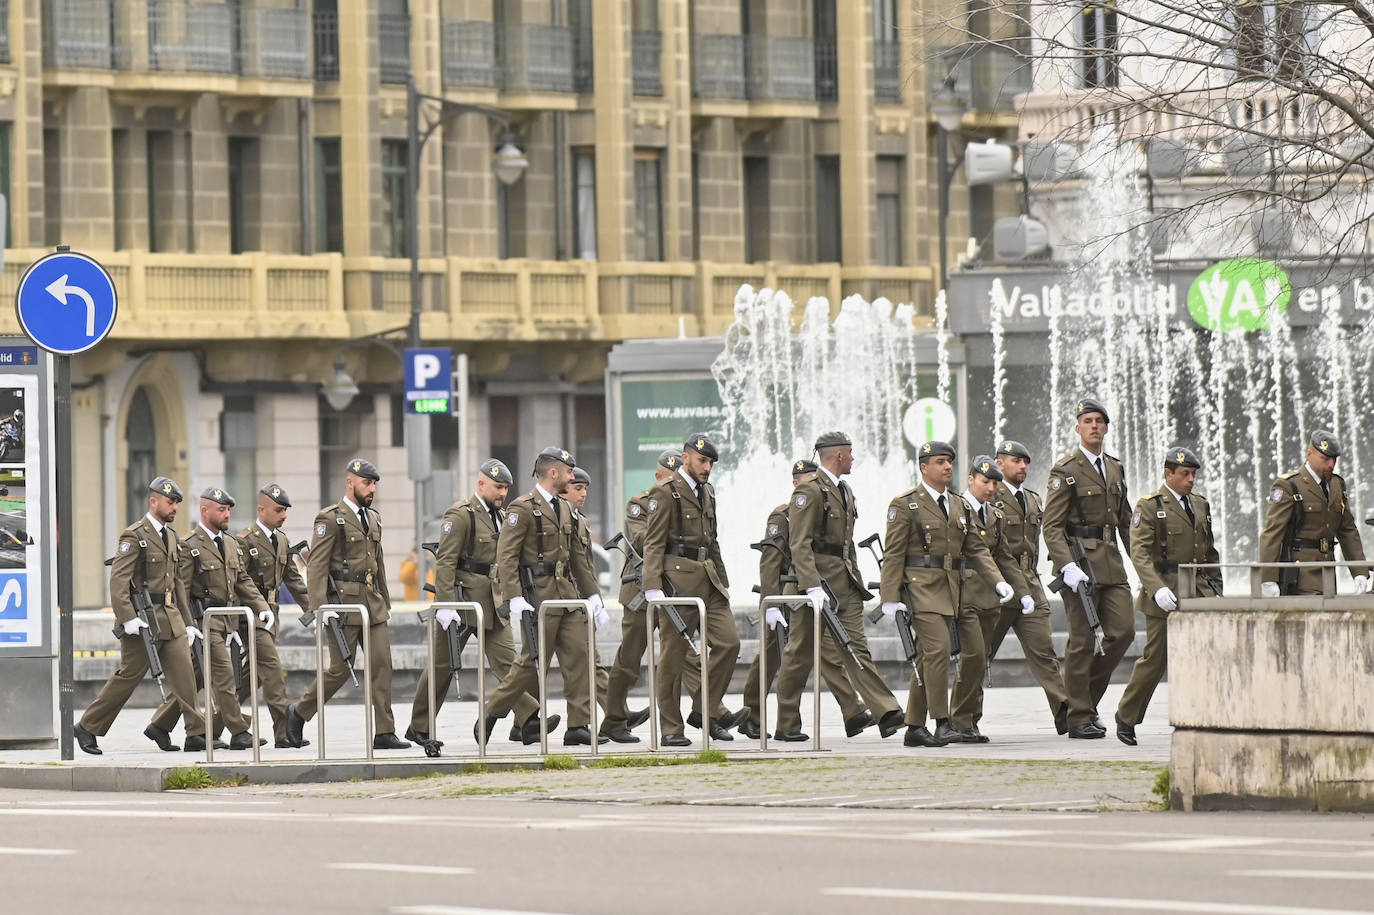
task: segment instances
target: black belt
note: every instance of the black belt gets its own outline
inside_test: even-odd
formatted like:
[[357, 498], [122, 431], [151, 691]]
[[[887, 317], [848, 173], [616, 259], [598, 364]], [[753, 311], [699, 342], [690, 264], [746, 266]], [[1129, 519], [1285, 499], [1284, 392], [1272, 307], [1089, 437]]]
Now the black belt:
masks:
[[492, 567], [492, 563], [481, 563], [474, 561], [460, 558], [457, 563], [457, 567], [459, 570], [481, 575], [490, 575]]
[[560, 571], [567, 571], [563, 563], [555, 563], [541, 562], [522, 566], [521, 569], [527, 571], [530, 576], [537, 577], [543, 577], [560, 575]]
[[1110, 540], [1114, 533], [1114, 527], [1110, 525], [1082, 525], [1066, 524], [1065, 529], [1066, 534], [1076, 538]]
[[1032, 551], [1014, 555], [1014, 560], [1022, 570], [1029, 570], [1033, 568], [1035, 564], [1035, 555]]
[[1156, 570], [1163, 575], [1171, 575], [1177, 573], [1180, 565], [1176, 563], [1156, 563]]
[[671, 555], [703, 562], [709, 558], [707, 549], [703, 547], [692, 548], [681, 544], [672, 544], [665, 547], [665, 553]]
[[1292, 546], [1295, 549], [1307, 549], [1318, 550], [1324, 553], [1332, 552], [1334, 548], [1334, 542], [1329, 539], [1294, 539]]
[[331, 573], [332, 577], [337, 581], [341, 581], [372, 584], [373, 579], [373, 573], [369, 572], [361, 572], [345, 570], [339, 570]]
[[822, 540], [813, 540], [812, 545], [812, 552], [827, 555], [836, 556], [841, 558], [845, 557], [846, 553], [844, 546], [830, 543]]
[[954, 570], [962, 567], [963, 556], [954, 556], [930, 554], [924, 554], [917, 556], [907, 556], [906, 563], [907, 568], [929, 568], [949, 570]]
[[168, 598], [167, 592], [153, 592], [149, 591], [148, 593], [150, 599], [154, 605], [159, 605], [170, 606]]

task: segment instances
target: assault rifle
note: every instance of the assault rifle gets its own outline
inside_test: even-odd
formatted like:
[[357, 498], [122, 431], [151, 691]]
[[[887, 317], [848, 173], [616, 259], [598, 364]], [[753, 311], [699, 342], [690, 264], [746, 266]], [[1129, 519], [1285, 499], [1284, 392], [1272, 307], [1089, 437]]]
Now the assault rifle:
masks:
[[[631, 583], [638, 585], [635, 596], [624, 609], [629, 612], [641, 612], [647, 603], [642, 585], [643, 558], [623, 532], [619, 532], [604, 544], [605, 549], [621, 551], [629, 570], [620, 576], [622, 584]], [[695, 653], [700, 653], [700, 647], [690, 633], [676, 606], [662, 607], [664, 615], [672, 627], [691, 647]], [[677, 596], [676, 590], [665, 576], [664, 583], [665, 596], [673, 597]]]
[[[336, 613], [326, 624], [335, 646], [347, 669], [354, 688], [360, 685], [353, 668], [354, 655], [343, 630], [343, 626]], [[337, 604], [342, 602], [341, 595], [333, 576], [329, 575], [326, 580], [327, 589], [326, 594], [328, 602]], [[316, 611], [302, 612], [300, 619], [302, 626], [309, 628], [315, 623]], [[308, 556], [309, 549], [303, 542], [291, 548], [291, 553], [298, 553], [304, 557]]]
[[[1094, 654], [1105, 655], [1103, 643], [1104, 636], [1095, 598], [1096, 578], [1081, 542], [1074, 538], [1069, 538], [1068, 543], [1071, 559], [1087, 577], [1076, 592], [1082, 605], [1086, 619], [1094, 635]], [[1059, 593], [1066, 589], [1062, 571], [1049, 584], [1050, 592]]]
[[[449, 655], [449, 664], [451, 672], [456, 674], [462, 669], [461, 656], [466, 644], [476, 632], [476, 628], [465, 622], [461, 622], [456, 625], [451, 624], [444, 632], [446, 636]], [[438, 542], [433, 541], [421, 543], [421, 547], [437, 559]], [[460, 601], [465, 600], [462, 583], [455, 581], [456, 598]], [[434, 585], [427, 582], [423, 586], [424, 590], [437, 597], [437, 592]]]
[[[139, 636], [143, 643], [148, 660], [150, 674], [156, 682], [163, 701], [167, 702], [168, 696], [165, 684], [165, 673], [156, 648], [156, 617], [151, 613], [154, 606], [148, 587], [137, 587], [131, 578], [129, 585], [130, 600], [137, 618], [143, 621], [145, 625], [139, 629]], [[111, 630], [117, 640], [127, 635], [122, 625], [117, 623]], [[114, 558], [105, 560], [105, 566], [113, 565]]]
[[[791, 616], [797, 605], [793, 604], [785, 604], [778, 607], [783, 616], [786, 626], [775, 628], [780, 652], [785, 653], [790, 639], [789, 629], [791, 622]], [[777, 549], [786, 560], [786, 554], [775, 539], [768, 538], [759, 542], [750, 544], [750, 548], [761, 552], [768, 548]], [[795, 574], [785, 573], [780, 575], [779, 580], [780, 586], [797, 584], [797, 578]], [[760, 585], [754, 585], [752, 591], [763, 596]]]
[[[921, 687], [923, 684], [920, 672], [912, 626], [911, 610], [903, 600], [903, 607], [894, 614], [894, 619], [900, 644], [905, 658], [912, 668], [916, 684]], [[876, 533], [859, 542], [859, 547], [868, 548], [874, 557], [880, 570], [883, 566], [882, 545], [879, 534]], [[878, 622], [883, 617], [881, 604], [868, 616], [871, 622]], [[870, 590], [880, 590], [880, 583], [868, 583]]]

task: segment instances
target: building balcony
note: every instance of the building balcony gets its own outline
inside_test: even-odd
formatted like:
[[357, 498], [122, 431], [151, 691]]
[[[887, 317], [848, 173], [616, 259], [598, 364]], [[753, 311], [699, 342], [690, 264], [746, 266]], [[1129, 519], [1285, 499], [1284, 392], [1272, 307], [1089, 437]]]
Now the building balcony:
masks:
[[445, 87], [454, 88], [466, 87], [492, 89], [499, 84], [493, 28], [491, 21], [476, 20], [446, 21], [442, 29], [442, 45], [443, 79]]
[[571, 93], [575, 91], [574, 68], [574, 38], [571, 28], [564, 26], [530, 24], [510, 27], [498, 31], [496, 49], [497, 59], [500, 65], [501, 89], [509, 93]]
[[875, 41], [873, 45], [874, 63], [874, 88], [876, 100], [881, 103], [900, 103], [902, 99], [901, 43], [897, 41]]
[[663, 96], [662, 65], [662, 34], [658, 31], [634, 31], [632, 35], [632, 71], [633, 93], [638, 96]]
[[[421, 258], [422, 331], [427, 340], [615, 341], [629, 338], [719, 334], [733, 319], [733, 299], [741, 283], [784, 290], [803, 308], [811, 296], [827, 296], [836, 311], [843, 297], [853, 293], [915, 304], [919, 322], [932, 319], [931, 267], [859, 267], [834, 264], [794, 265], [768, 263], [544, 261], [517, 259]], [[111, 336], [126, 340], [349, 339], [405, 325], [410, 311], [409, 260], [324, 254], [306, 256], [265, 254], [211, 255], [121, 251], [91, 254], [108, 268], [120, 295], [120, 318]], [[10, 249], [0, 279], [0, 295], [12, 298], [26, 267], [49, 249]], [[0, 311], [0, 334], [19, 334], [15, 313]]]
[[9, 0], [0, 0], [0, 64], [7, 64], [11, 62], [9, 27], [10, 5]]
[[411, 68], [410, 53], [410, 21], [409, 16], [378, 14], [379, 74], [380, 82], [384, 84], [406, 84]]
[[971, 111], [998, 114], [1014, 112], [1016, 96], [1029, 92], [1032, 86], [1032, 72], [1030, 59], [1001, 46], [974, 43], [939, 49], [931, 62], [929, 85], [932, 92], [946, 85]]
[[[694, 93], [697, 99], [704, 101], [745, 101], [767, 103], [813, 103], [817, 101], [817, 64], [813, 39], [774, 36], [718, 35], [697, 34], [693, 43]], [[824, 87], [833, 96], [833, 83]]]

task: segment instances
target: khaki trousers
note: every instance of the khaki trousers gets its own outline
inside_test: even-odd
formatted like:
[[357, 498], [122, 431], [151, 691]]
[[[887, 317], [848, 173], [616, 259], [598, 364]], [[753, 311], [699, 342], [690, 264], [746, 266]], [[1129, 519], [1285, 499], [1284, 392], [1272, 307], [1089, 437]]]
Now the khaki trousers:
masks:
[[[121, 664], [82, 716], [79, 726], [98, 737], [106, 734], [120, 711], [150, 667], [141, 636], [120, 636]], [[205, 723], [196, 703], [195, 679], [185, 634], [156, 642], [158, 655], [162, 664], [167, 688], [172, 695], [175, 709], [186, 718], [186, 736], [200, 736], [205, 734]]]
[[1097, 713], [1097, 706], [1109, 684], [1112, 673], [1129, 648], [1134, 637], [1134, 609], [1128, 584], [1099, 585], [1095, 591], [1096, 603], [1104, 637], [1103, 655], [1094, 654], [1094, 638], [1078, 595], [1067, 590], [1062, 593], [1069, 626], [1069, 634], [1064, 663], [1064, 684], [1069, 703], [1069, 726], [1089, 723]]
[[[428, 668], [421, 674], [413, 702], [410, 728], [418, 732], [429, 733], [428, 681], [434, 677], [436, 698], [435, 712], [436, 718], [444, 703], [453, 680], [448, 652], [447, 633], [433, 621], [435, 653]], [[511, 626], [503, 622], [499, 622], [485, 633], [485, 658], [498, 686], [515, 661], [515, 644]], [[535, 693], [517, 697], [513, 707], [516, 721], [522, 724], [538, 712], [537, 685]]]
[[[367, 663], [372, 681], [372, 691], [374, 722], [374, 734], [395, 733], [395, 724], [391, 704], [391, 690], [392, 672], [389, 630], [386, 623], [370, 624], [369, 634], [371, 651]], [[322, 633], [330, 654], [330, 663], [324, 674], [323, 699], [316, 695], [316, 685], [313, 681], [296, 706], [297, 713], [307, 721], [314, 717], [320, 704], [326, 703], [350, 677], [347, 667], [340, 656], [328, 630]], [[343, 622], [344, 639], [356, 655], [360, 650], [362, 631], [360, 623]]]
[[[739, 636], [729, 602], [712, 587], [704, 599], [707, 631], [705, 643], [708, 654], [707, 683], [708, 696], [704, 702], [700, 701], [700, 686], [693, 694], [695, 709], [714, 709], [712, 718], [719, 714], [724, 695], [729, 685], [740, 648]], [[668, 624], [662, 624], [660, 634], [660, 652], [655, 673], [661, 733], [665, 735], [684, 733], [684, 723], [681, 713], [681, 688], [690, 647]], [[685, 607], [677, 607], [689, 634], [698, 632], [701, 624], [697, 610]], [[710, 725], [703, 719], [703, 730]], [[699, 657], [694, 659], [699, 667]]]
[[1151, 697], [1167, 670], [1167, 617], [1146, 614], [1146, 643], [1142, 654], [1133, 667], [1130, 679], [1121, 698], [1117, 712], [1125, 723], [1134, 726], [1142, 722]]

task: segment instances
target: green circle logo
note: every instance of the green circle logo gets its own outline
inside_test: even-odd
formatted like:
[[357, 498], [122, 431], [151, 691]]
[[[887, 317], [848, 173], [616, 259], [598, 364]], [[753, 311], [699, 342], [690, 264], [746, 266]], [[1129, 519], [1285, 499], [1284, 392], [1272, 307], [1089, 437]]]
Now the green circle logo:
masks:
[[1292, 283], [1285, 271], [1274, 262], [1252, 258], [1240, 258], [1220, 262], [1203, 271], [1190, 287], [1187, 300], [1188, 310], [1198, 325], [1216, 332], [1267, 330], [1273, 321], [1284, 313], [1292, 297]]

